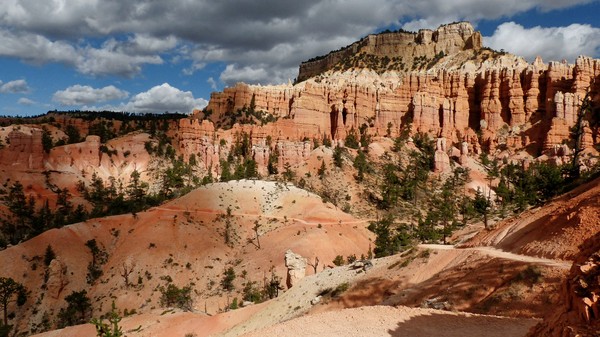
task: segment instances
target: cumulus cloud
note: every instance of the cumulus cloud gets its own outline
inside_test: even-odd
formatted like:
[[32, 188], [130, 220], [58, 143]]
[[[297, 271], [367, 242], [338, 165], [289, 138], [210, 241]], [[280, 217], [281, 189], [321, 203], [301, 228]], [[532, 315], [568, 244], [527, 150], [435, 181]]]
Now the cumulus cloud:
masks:
[[565, 27], [550, 27], [546, 28], [538, 26], [530, 28], [526, 28], [514, 22], [509, 22], [499, 25], [492, 36], [484, 38], [484, 44], [496, 49], [504, 49], [514, 54], [522, 56], [530, 61], [534, 60], [536, 56], [542, 56], [544, 60], [549, 61], [553, 60], [558, 61], [566, 59], [570, 62], [574, 62], [575, 58], [580, 55], [595, 56], [600, 48], [600, 29], [592, 27], [589, 25], [573, 24]]
[[26, 81], [27, 80], [19, 79], [2, 84], [1, 80], [0, 83], [0, 93], [7, 94], [7, 93], [14, 94], [18, 94], [29, 93], [30, 89]]
[[[580, 5], [593, 0], [516, 0], [494, 1], [464, 0], [449, 1], [445, 0], [308, 0], [300, 1], [258, 0], [236, 1], [182, 0], [162, 1], [140, 0], [123, 1], [111, 0], [102, 1], [64, 0], [59, 1], [5, 0], [0, 5], [0, 56], [9, 56], [36, 63], [61, 62], [72, 66], [83, 74], [92, 75], [116, 74], [129, 77], [139, 75], [145, 64], [164, 64], [165, 54], [172, 54], [172, 59], [185, 60], [191, 64], [183, 72], [191, 74], [212, 62], [224, 63], [226, 67], [220, 77], [227, 85], [239, 81], [269, 83], [285, 81], [296, 76], [299, 62], [344, 46], [380, 27], [401, 26], [406, 29], [434, 28], [443, 23], [466, 19], [476, 21], [486, 19], [495, 20], [532, 10], [547, 11]], [[88, 36], [100, 44], [88, 45]]]
[[121, 106], [119, 110], [140, 113], [156, 113], [171, 112], [190, 113], [195, 109], [203, 109], [208, 103], [205, 99], [199, 98], [194, 98], [193, 94], [189, 91], [182, 91], [166, 83], [161, 84], [163, 85], [155, 86], [147, 91], [135, 95], [128, 103]]
[[96, 103], [114, 100], [119, 100], [127, 98], [129, 95], [128, 91], [121, 90], [112, 85], [101, 88], [93, 88], [90, 86], [74, 85], [62, 90], [58, 91], [54, 93], [52, 100], [63, 105], [75, 105], [94, 104]]
[[59, 41], [52, 41], [44, 36], [38, 34], [34, 34], [23, 32], [15, 32], [11, 30], [4, 29], [0, 29], [0, 56], [16, 57], [30, 63], [39, 64], [50, 62], [58, 62], [70, 64], [74, 64], [77, 59], [77, 53], [75, 48], [67, 42]]

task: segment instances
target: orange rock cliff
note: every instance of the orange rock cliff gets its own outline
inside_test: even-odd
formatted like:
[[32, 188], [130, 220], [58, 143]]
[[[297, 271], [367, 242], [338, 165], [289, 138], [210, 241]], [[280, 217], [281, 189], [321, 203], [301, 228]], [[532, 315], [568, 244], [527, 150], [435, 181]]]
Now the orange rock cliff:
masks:
[[[554, 150], [567, 139], [586, 91], [597, 92], [600, 73], [600, 60], [580, 56], [574, 65], [555, 61], [545, 65], [540, 58], [529, 64], [521, 57], [481, 47], [481, 35], [468, 23], [463, 22], [442, 26], [435, 31], [422, 30], [417, 33], [393, 32], [371, 35], [343, 49], [300, 65], [299, 82], [295, 84], [262, 86], [239, 83], [220, 92], [213, 93], [206, 109], [212, 121], [250, 106], [278, 118], [276, 122], [264, 126], [250, 125], [236, 125], [230, 135], [241, 130], [251, 135], [256, 157], [263, 158], [271, 150], [264, 144], [268, 136], [281, 149], [302, 156], [311, 144], [303, 145], [302, 141], [327, 138], [343, 142], [348, 133], [357, 132], [362, 125], [373, 136], [397, 136], [402, 128], [448, 139], [449, 145], [461, 149], [461, 142], [467, 142], [470, 153], [508, 149], [514, 151], [527, 150], [533, 157]], [[218, 146], [213, 140], [227, 134], [200, 120], [204, 113], [196, 111], [192, 119], [180, 121], [180, 146], [184, 153], [201, 153], [209, 164], [217, 162]], [[346, 62], [348, 58], [356, 60], [388, 58], [387, 68], [381, 64], [369, 67], [357, 61], [351, 66]], [[598, 143], [598, 135], [585, 125], [584, 146], [589, 147]], [[592, 95], [594, 102], [600, 97]]]

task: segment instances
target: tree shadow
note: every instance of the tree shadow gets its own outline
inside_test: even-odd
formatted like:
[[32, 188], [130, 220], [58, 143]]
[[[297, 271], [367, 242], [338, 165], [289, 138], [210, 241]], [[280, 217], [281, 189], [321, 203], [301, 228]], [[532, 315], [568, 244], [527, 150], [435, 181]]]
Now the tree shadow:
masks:
[[385, 299], [392, 295], [394, 291], [400, 287], [403, 282], [395, 280], [385, 279], [380, 277], [360, 281], [335, 301], [344, 308], [352, 308], [364, 306], [369, 306], [381, 304]]
[[[527, 263], [487, 257], [469, 257], [459, 265], [443, 271], [422, 282], [401, 290], [385, 299], [381, 304], [388, 305], [400, 305], [412, 307], [427, 307], [439, 309], [443, 308], [476, 313], [524, 317], [542, 317], [552, 310], [550, 305], [558, 303], [562, 278], [546, 271], [545, 267], [533, 267]], [[529, 268], [535, 268], [543, 274], [538, 280], [530, 280], [526, 270]]]
[[454, 313], [445, 313], [431, 310], [427, 310], [420, 314], [415, 315], [405, 320], [398, 322], [398, 327], [393, 330], [388, 330], [389, 336], [396, 337], [403, 337], [407, 336], [416, 337], [428, 337], [432, 336], [443, 337], [459, 337], [480, 336], [493, 337], [524, 336], [528, 333], [529, 329], [538, 322], [533, 319], [515, 319], [498, 317], [486, 316], [462, 315]]

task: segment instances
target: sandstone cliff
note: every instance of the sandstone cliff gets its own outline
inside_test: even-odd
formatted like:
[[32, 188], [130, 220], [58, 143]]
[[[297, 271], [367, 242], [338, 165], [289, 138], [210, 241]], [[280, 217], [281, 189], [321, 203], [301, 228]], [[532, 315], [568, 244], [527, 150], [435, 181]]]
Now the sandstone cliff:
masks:
[[[600, 101], [597, 80], [600, 75], [600, 61], [582, 56], [573, 64], [554, 62], [545, 65], [539, 58], [530, 64], [520, 57], [487, 49], [481, 47], [481, 36], [467, 23], [463, 22], [413, 34], [402, 32], [381, 34], [370, 36], [340, 51], [332, 53], [321, 59], [304, 63], [300, 67], [300, 83], [274, 86], [254, 86], [241, 83], [213, 94], [206, 110], [213, 121], [224, 115], [250, 107], [279, 118], [276, 122], [262, 126], [245, 126], [253, 136], [253, 145], [269, 134], [275, 141], [300, 142], [304, 140], [330, 138], [336, 141], [343, 141], [349, 132], [357, 133], [361, 126], [367, 126], [367, 132], [374, 136], [397, 136], [402, 128], [408, 128], [413, 132], [422, 132], [448, 139], [448, 149], [462, 147], [462, 142], [467, 142], [469, 153], [479, 153], [482, 149], [493, 152], [497, 150], [515, 152], [525, 150], [534, 157], [553, 149], [569, 138], [569, 129], [574, 125], [581, 101], [587, 90], [592, 92], [591, 98], [596, 104]], [[335, 67], [354, 55], [362, 55], [366, 53], [395, 60], [405, 59], [411, 54], [411, 61], [400, 68], [373, 69], [359, 66], [345, 68]], [[599, 142], [597, 127], [586, 125], [583, 145], [590, 149]], [[443, 52], [441, 57], [423, 67], [422, 57], [429, 58]], [[198, 141], [182, 139], [182, 148], [188, 147], [187, 143]], [[197, 112], [194, 117], [201, 118], [204, 114]]]

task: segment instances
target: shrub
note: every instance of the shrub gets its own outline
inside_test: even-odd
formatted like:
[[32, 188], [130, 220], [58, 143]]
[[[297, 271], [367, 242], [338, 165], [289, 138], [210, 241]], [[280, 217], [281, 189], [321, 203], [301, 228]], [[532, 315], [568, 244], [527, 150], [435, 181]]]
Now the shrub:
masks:
[[334, 265], [339, 266], [343, 265], [345, 262], [343, 256], [339, 255], [337, 255], [332, 262], [333, 262]]
[[191, 297], [191, 293], [192, 289], [191, 286], [187, 286], [180, 288], [170, 283], [166, 288], [160, 287], [161, 296], [160, 300], [161, 306], [166, 307], [176, 307], [181, 309], [185, 311], [192, 311], [193, 301]]

